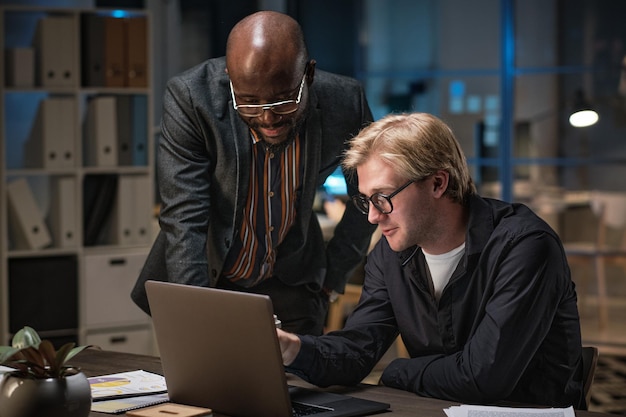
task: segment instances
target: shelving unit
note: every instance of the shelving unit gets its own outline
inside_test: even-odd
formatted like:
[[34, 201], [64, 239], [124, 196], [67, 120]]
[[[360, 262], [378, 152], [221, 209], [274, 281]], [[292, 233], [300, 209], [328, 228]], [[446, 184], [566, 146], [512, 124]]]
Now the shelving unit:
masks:
[[152, 99], [150, 58], [149, 13], [143, 10], [82, 9], [5, 6], [0, 8], [0, 39], [5, 57], [0, 71], [0, 343], [7, 343], [14, 332], [26, 324], [36, 328], [42, 336], [58, 343], [70, 340], [83, 344], [96, 344], [106, 349], [140, 353], [154, 353], [150, 319], [133, 304], [129, 294], [152, 243], [153, 191]]

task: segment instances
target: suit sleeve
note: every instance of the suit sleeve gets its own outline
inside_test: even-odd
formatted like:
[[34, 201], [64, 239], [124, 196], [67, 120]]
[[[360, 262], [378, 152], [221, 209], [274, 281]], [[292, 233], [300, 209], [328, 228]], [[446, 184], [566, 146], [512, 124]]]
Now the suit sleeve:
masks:
[[[363, 259], [369, 246], [372, 233], [376, 227], [368, 222], [366, 217], [355, 208], [351, 201], [347, 201], [346, 209], [342, 218], [335, 228], [334, 234], [326, 249], [328, 268], [324, 287], [343, 294], [345, 285], [351, 274]], [[356, 121], [351, 137], [345, 138], [346, 142], [354, 136], [364, 127], [373, 121], [372, 114], [362, 88], [359, 86], [357, 95], [358, 99]], [[349, 199], [353, 195], [358, 193], [358, 184], [356, 173], [350, 173], [344, 172], [347, 184]]]
[[167, 271], [170, 281], [199, 286], [208, 286], [209, 282], [207, 269], [206, 248], [207, 231], [209, 220], [208, 216], [210, 203], [209, 195], [210, 179], [210, 161], [205, 140], [188, 86], [181, 78], [174, 78], [168, 82], [164, 98], [164, 108], [161, 126], [162, 134], [159, 142], [157, 166], [162, 207], [160, 215], [160, 226], [166, 237], [166, 249]]

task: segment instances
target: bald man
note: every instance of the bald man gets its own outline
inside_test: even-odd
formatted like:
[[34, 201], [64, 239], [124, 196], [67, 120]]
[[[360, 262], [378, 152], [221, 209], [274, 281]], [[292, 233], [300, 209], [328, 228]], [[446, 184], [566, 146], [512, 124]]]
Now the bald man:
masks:
[[[333, 294], [343, 292], [346, 280], [365, 255], [374, 227], [350, 204], [335, 229], [333, 237], [326, 245], [313, 206], [316, 192], [339, 164], [347, 141], [373, 120], [362, 88], [356, 80], [317, 70], [315, 60], [309, 58], [301, 28], [295, 20], [281, 13], [264, 11], [248, 16], [234, 26], [227, 41], [226, 57], [211, 59], [169, 80], [165, 94], [157, 166], [162, 205], [159, 219], [161, 230], [132, 293], [133, 300], [149, 314], [143, 283], [150, 279], [252, 292], [269, 295], [284, 329], [301, 334], [322, 334], [329, 300]], [[355, 178], [348, 178], [348, 194], [353, 195], [359, 190]]]

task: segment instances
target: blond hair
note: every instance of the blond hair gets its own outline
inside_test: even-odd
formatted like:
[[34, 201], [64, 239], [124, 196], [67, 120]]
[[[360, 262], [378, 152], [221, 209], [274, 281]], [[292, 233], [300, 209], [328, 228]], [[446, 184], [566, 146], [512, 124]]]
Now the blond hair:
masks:
[[439, 118], [427, 113], [408, 113], [404, 114], [390, 114], [364, 128], [361, 132], [350, 141], [342, 163], [345, 169], [353, 172], [371, 157], [375, 155], [394, 168], [397, 174], [408, 179], [418, 180], [426, 178], [441, 170], [449, 172], [449, 183], [445, 195], [457, 202], [462, 203], [466, 201], [469, 195], [476, 193], [476, 188], [470, 175], [465, 156], [452, 130]]

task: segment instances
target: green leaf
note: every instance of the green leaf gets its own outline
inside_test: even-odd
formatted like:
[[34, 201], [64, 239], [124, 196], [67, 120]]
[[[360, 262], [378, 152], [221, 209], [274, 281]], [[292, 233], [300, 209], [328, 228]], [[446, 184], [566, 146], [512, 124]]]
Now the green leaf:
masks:
[[66, 359], [65, 357], [65, 362], [69, 361], [71, 359], [79, 353], [86, 349], [91, 347], [91, 345], [87, 345], [85, 346], [81, 346], [75, 347], [68, 353]]
[[18, 351], [20, 350], [11, 346], [0, 346], [0, 364], [4, 364], [8, 362]]
[[23, 377], [39, 379], [48, 378], [63, 378], [69, 375], [76, 373], [79, 369], [66, 364], [66, 362], [85, 349], [93, 346], [82, 346], [76, 347], [75, 343], [71, 342], [64, 345], [57, 351], [52, 343], [46, 339], [42, 341], [40, 337], [33, 328], [26, 326], [15, 334], [12, 341], [12, 346], [0, 346], [0, 364], [17, 368]]
[[30, 346], [37, 347], [41, 343], [41, 339], [37, 332], [33, 328], [26, 326], [19, 330], [14, 336], [12, 340], [12, 345], [14, 348], [21, 349], [26, 348]]

